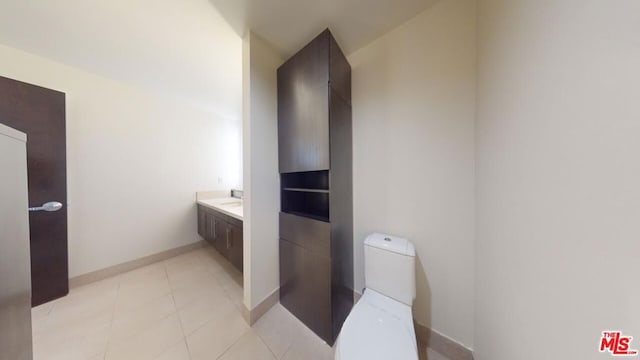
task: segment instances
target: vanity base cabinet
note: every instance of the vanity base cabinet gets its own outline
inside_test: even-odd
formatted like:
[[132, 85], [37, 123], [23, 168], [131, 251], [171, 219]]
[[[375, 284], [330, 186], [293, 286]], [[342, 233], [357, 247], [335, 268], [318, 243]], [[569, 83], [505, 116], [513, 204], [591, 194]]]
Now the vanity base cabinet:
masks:
[[243, 270], [243, 222], [237, 219], [222, 213], [198, 204], [198, 233], [208, 242], [225, 258], [236, 268], [242, 272]]

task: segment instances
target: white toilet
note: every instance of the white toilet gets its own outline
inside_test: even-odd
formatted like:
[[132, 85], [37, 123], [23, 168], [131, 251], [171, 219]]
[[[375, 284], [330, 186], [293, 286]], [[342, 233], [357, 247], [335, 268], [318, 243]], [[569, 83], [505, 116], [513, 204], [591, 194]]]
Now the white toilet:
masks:
[[365, 271], [365, 284], [366, 288], [362, 297], [354, 307], [344, 323], [336, 344], [335, 360], [390, 360], [418, 360], [418, 355], [411, 308], [415, 295], [415, 247], [409, 240], [379, 233], [373, 233], [366, 238], [364, 247]]

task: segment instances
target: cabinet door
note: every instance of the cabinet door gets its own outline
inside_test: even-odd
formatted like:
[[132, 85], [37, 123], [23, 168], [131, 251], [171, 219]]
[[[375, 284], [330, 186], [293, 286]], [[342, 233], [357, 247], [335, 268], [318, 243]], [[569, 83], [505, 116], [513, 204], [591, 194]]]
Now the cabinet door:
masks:
[[229, 246], [230, 240], [229, 236], [230, 231], [228, 227], [229, 225], [224, 221], [216, 217], [214, 224], [215, 224], [215, 247], [221, 255], [228, 259], [229, 257]]
[[206, 228], [206, 213], [200, 204], [197, 209], [197, 219], [198, 233], [202, 238], [206, 238], [207, 237]]
[[221, 240], [220, 233], [221, 220], [218, 220], [220, 219], [214, 217], [212, 221], [212, 244], [216, 250], [220, 251], [219, 245]]
[[206, 211], [203, 211], [203, 216], [202, 216], [204, 224], [203, 226], [204, 236], [205, 240], [213, 245], [214, 238], [213, 235], [213, 225], [214, 227], [213, 220], [214, 218], [212, 214]]
[[277, 77], [278, 99], [279, 169], [281, 173], [321, 170], [329, 169], [329, 132], [328, 113], [329, 61], [329, 43], [328, 32], [320, 35], [278, 69]]
[[234, 225], [229, 226], [231, 232], [230, 235], [231, 242], [230, 243], [229, 256], [229, 260], [239, 271], [243, 271], [243, 231], [241, 227]]
[[330, 258], [314, 253], [296, 244], [280, 238], [280, 302], [286, 308], [319, 336], [329, 343], [333, 343], [331, 323], [331, 267]]

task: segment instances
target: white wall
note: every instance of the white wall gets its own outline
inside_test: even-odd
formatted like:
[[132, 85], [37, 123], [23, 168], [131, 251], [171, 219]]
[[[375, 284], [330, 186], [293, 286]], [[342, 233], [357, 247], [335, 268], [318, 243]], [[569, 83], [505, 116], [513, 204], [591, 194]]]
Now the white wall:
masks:
[[108, 78], [134, 84], [177, 97], [196, 106], [234, 118], [238, 116], [241, 103], [241, 37], [236, 34], [217, 10], [210, 0], [190, 0], [168, 1], [146, 0], [114, 0], [104, 1], [62, 0], [58, 1], [0, 1], [0, 43]]
[[521, 359], [610, 359], [610, 355], [598, 354], [599, 339], [604, 329], [619, 329], [634, 337], [633, 346], [640, 349], [640, 288], [637, 283], [640, 272], [640, 36], [640, 2], [634, 0], [604, 1], [537, 1], [479, 0], [477, 162], [477, 252], [475, 358], [480, 360]]
[[278, 215], [280, 206], [278, 159], [277, 116], [277, 84], [276, 69], [284, 61], [271, 45], [253, 33], [248, 33], [243, 40], [243, 164], [245, 200], [244, 205], [244, 302], [248, 309], [252, 309], [279, 288], [279, 224]]
[[167, 97], [157, 96], [137, 88], [7, 47], [0, 45], [0, 75], [65, 92], [67, 108], [68, 223], [70, 262], [70, 275], [74, 276], [198, 241], [194, 201], [196, 191], [226, 188], [237, 185], [241, 166], [239, 156], [240, 127], [239, 110], [237, 118], [222, 118], [214, 113], [208, 113]]
[[417, 248], [417, 298], [414, 305], [414, 316], [418, 322], [458, 341], [469, 347], [473, 346], [474, 192], [475, 48], [475, 2], [470, 0], [439, 1], [429, 9], [350, 56], [353, 87], [354, 205], [355, 281], [358, 292], [364, 287], [363, 259], [363, 239], [369, 232], [378, 231], [406, 237], [414, 242]]

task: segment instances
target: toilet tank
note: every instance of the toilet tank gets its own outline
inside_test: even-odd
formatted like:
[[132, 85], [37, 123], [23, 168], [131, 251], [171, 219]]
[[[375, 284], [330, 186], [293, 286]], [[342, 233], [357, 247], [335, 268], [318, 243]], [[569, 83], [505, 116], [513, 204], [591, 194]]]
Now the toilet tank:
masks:
[[371, 289], [384, 295], [411, 306], [415, 297], [415, 248], [412, 242], [406, 239], [384, 234], [376, 233], [372, 233], [365, 240], [364, 253], [365, 267], [365, 285], [367, 289]]

